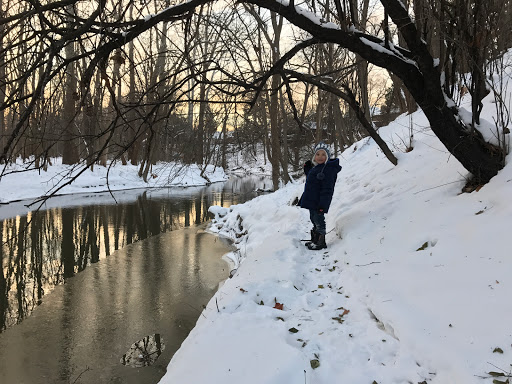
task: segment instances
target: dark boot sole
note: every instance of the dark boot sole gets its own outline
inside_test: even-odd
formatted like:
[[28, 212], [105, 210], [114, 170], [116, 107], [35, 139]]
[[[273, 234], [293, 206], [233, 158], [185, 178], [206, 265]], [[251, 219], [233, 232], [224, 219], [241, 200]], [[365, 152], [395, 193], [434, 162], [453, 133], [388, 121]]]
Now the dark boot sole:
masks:
[[311, 250], [318, 250], [327, 249], [327, 248], [326, 244], [325, 246], [320, 246], [316, 245], [318, 246], [308, 246], [308, 249]]

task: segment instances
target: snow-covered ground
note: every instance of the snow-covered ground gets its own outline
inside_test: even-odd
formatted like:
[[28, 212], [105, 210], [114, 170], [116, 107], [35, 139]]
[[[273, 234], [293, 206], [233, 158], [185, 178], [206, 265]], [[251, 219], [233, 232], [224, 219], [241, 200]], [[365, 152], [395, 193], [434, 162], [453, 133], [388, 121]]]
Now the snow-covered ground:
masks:
[[[508, 165], [482, 189], [471, 193], [461, 193], [467, 173], [432, 133], [423, 113], [413, 114], [414, 150], [408, 153], [397, 151], [398, 167], [389, 163], [373, 141], [365, 139], [347, 149], [341, 157], [342, 170], [339, 174], [332, 206], [327, 216], [328, 250], [310, 252], [300, 240], [307, 238], [310, 227], [308, 212], [291, 204], [303, 191], [303, 184], [292, 184], [276, 192], [230, 208], [211, 207], [216, 217], [210, 230], [234, 240], [238, 250], [228, 255], [238, 269], [232, 278], [227, 280], [207, 306], [195, 327], [173, 358], [161, 383], [259, 383], [316, 383], [381, 384], [418, 383], [459, 384], [505, 382], [506, 377], [493, 377], [489, 372], [508, 375], [512, 370], [512, 260], [507, 232], [512, 218], [512, 165]], [[393, 148], [400, 149], [408, 141], [409, 117], [403, 116], [379, 132]]]
[[159, 163], [154, 166], [149, 174], [147, 184], [138, 175], [139, 166], [125, 165], [118, 163], [104, 167], [96, 165], [93, 170], [87, 169], [75, 180], [71, 184], [65, 185], [73, 176], [82, 171], [82, 168], [62, 165], [62, 158], [52, 159], [53, 163], [46, 172], [33, 169], [27, 170], [28, 166], [23, 164], [19, 161], [15, 164], [6, 167], [4, 174], [0, 179], [0, 205], [14, 201], [39, 198], [54, 193], [58, 195], [65, 195], [88, 192], [98, 192], [145, 188], [153, 188], [203, 186], [210, 182], [226, 181], [228, 178], [223, 169], [208, 164], [204, 173], [206, 178], [201, 176], [201, 168], [194, 164], [187, 166], [176, 163]]
[[[340, 158], [343, 169], [339, 174], [332, 206], [327, 216], [328, 250], [308, 251], [300, 240], [307, 238], [310, 227], [308, 212], [291, 204], [302, 193], [303, 183], [291, 184], [273, 193], [230, 208], [210, 208], [216, 217], [210, 231], [233, 239], [239, 251], [226, 255], [236, 268], [234, 276], [225, 282], [204, 310], [195, 327], [171, 361], [161, 384], [180, 383], [264, 384], [300, 383], [395, 384], [406, 383], [461, 384], [506, 382], [506, 377], [492, 377], [490, 373], [509, 375], [512, 370], [512, 263], [508, 225], [512, 222], [512, 166], [508, 156], [506, 167], [484, 187], [472, 193], [460, 193], [468, 174], [432, 133], [423, 114], [419, 111], [412, 116], [414, 127], [414, 151], [405, 153], [411, 119], [404, 115], [380, 132], [398, 157], [397, 167], [389, 163], [373, 141], [365, 139], [348, 148]], [[37, 197], [52, 191], [59, 177], [67, 170], [55, 164], [48, 173], [11, 173], [0, 180], [0, 202]], [[58, 193], [106, 190], [106, 170], [98, 166]], [[137, 178], [136, 169], [115, 165], [109, 173], [109, 187], [114, 190], [148, 186]], [[190, 169], [173, 185], [196, 185], [205, 183], [197, 170]], [[484, 110], [482, 127], [492, 127], [492, 99], [488, 96]], [[170, 175], [161, 169], [149, 186], [169, 185]], [[225, 179], [224, 171], [211, 169], [210, 181]]]

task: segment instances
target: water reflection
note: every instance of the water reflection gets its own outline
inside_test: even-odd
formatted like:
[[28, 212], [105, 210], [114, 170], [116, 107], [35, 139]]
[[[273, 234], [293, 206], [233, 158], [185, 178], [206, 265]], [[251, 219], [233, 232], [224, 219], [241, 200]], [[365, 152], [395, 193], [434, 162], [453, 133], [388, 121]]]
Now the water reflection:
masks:
[[[171, 358], [195, 324], [204, 306], [218, 289], [219, 283], [227, 278], [229, 266], [219, 257], [228, 250], [225, 245], [215, 237], [195, 226], [175, 231], [166, 232], [127, 246], [98, 263], [92, 265], [54, 289], [34, 311], [18, 325], [9, 328], [0, 335], [0, 383], [27, 384], [87, 384], [110, 383], [135, 384], [158, 382]], [[120, 365], [120, 359], [135, 341], [146, 335], [151, 335], [159, 333], [165, 341], [165, 349], [161, 349], [159, 358], [150, 366], [135, 368]]]
[[156, 334], [147, 336], [133, 344], [130, 348], [127, 353], [125, 353], [121, 359], [121, 364], [137, 368], [153, 365], [161, 354], [165, 347], [163, 340], [160, 334]]
[[[125, 246], [158, 234], [201, 223], [207, 220], [209, 205], [228, 206], [242, 202], [254, 197], [256, 188], [268, 188], [269, 180], [254, 178], [235, 178], [224, 184], [215, 184], [208, 187], [164, 190], [140, 193], [128, 192], [116, 192], [117, 205], [109, 194], [94, 194], [50, 199], [47, 209], [0, 220], [0, 232], [2, 239], [0, 250], [0, 332], [11, 326], [19, 323], [31, 313], [42, 301], [43, 297], [67, 279]], [[7, 217], [11, 209], [25, 209], [20, 202], [7, 206], [0, 206], [0, 217]], [[56, 207], [59, 203], [68, 207]]]

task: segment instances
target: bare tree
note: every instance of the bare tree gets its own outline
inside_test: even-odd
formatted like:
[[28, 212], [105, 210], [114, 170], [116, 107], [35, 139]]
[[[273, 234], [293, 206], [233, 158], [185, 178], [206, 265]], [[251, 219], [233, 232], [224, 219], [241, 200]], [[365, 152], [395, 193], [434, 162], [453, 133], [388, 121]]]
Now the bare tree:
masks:
[[[79, 160], [77, 137], [78, 136], [75, 117], [77, 113], [76, 104], [79, 99], [76, 63], [73, 58], [77, 56], [74, 41], [69, 41], [65, 46], [65, 58], [69, 63], [65, 69], [62, 121], [63, 127], [63, 156], [62, 158], [63, 164], [76, 164]], [[72, 3], [66, 6], [65, 10], [68, 15], [67, 29], [71, 30], [74, 29], [73, 24], [75, 20], [75, 11], [74, 4]]]
[[[266, 20], [260, 31], [269, 46], [273, 44], [277, 51], [271, 53], [271, 65], [259, 65], [259, 71], [241, 73], [239, 63], [224, 67], [216, 63], [208, 68], [209, 77], [203, 78], [202, 60], [189, 63], [199, 81], [222, 91], [226, 85], [238, 87], [237, 91], [229, 91], [237, 102], [250, 102], [256, 109], [262, 99], [254, 96], [266, 89], [270, 103], [271, 158], [275, 176], [279, 171], [281, 144], [279, 140], [279, 111], [284, 106], [279, 101], [280, 88], [286, 85], [277, 74], [291, 69], [293, 55], [281, 54], [280, 41], [275, 40], [286, 22], [295, 30], [301, 30], [315, 41], [311, 45], [330, 44], [337, 49], [344, 49], [359, 56], [362, 60], [389, 71], [400, 80], [430, 121], [432, 130], [446, 147], [474, 177], [476, 183], [486, 183], [501, 169], [505, 155], [502, 149], [486, 142], [477, 130], [479, 109], [484, 92], [482, 87], [489, 68], [481, 67], [489, 57], [490, 49], [476, 52], [486, 42], [503, 50], [510, 44], [494, 33], [479, 34], [483, 27], [491, 25], [507, 30], [507, 22], [491, 24], [486, 12], [497, 9], [471, 1], [471, 15], [460, 24], [460, 7], [469, 2], [441, 0], [416, 0], [440, 18], [430, 28], [424, 19], [413, 19], [401, 0], [380, 0], [385, 12], [383, 22], [393, 24], [400, 33], [401, 43], [397, 43], [386, 30], [371, 33], [358, 29], [360, 12], [354, 1], [324, 1], [307, 1], [299, 6], [292, 0], [285, 2], [274, 0], [241, 0], [226, 7], [228, 12], [240, 3], [251, 11], [243, 16], [270, 15], [269, 25], [273, 23], [274, 36], [265, 39]], [[11, 9], [0, 21], [6, 30], [0, 57], [15, 49], [27, 64], [23, 73], [11, 72], [5, 86], [5, 94], [0, 110], [12, 113], [12, 125], [0, 153], [0, 161], [5, 162], [13, 159], [29, 127], [30, 118], [35, 112], [38, 102], [52, 92], [62, 101], [58, 86], [63, 78], [73, 79], [71, 68], [81, 61], [84, 67], [80, 75], [80, 93], [76, 104], [83, 110], [99, 74], [111, 97], [120, 98], [111, 87], [115, 76], [109, 63], [125, 45], [133, 41], [136, 48], [146, 53], [141, 39], [163, 23], [168, 23], [177, 30], [190, 23], [201, 8], [213, 4], [215, 0], [189, 0], [158, 9], [139, 6], [130, 0], [123, 4], [123, 10], [133, 9], [135, 13], [116, 15], [110, 2], [100, 2], [96, 5], [70, 10], [71, 0], [41, 5], [23, 1], [20, 7]], [[464, 68], [449, 61], [460, 56], [451, 54], [448, 43], [455, 47], [455, 42], [463, 31], [454, 31], [452, 25], [466, 25], [471, 34], [460, 40], [465, 46], [472, 76], [473, 124], [464, 125], [454, 102], [455, 74]], [[145, 132], [151, 132], [151, 122], [162, 103], [170, 102], [170, 107], [165, 116], [184, 107], [189, 89], [186, 85], [192, 77], [182, 65], [174, 69], [176, 81], [156, 101], [137, 107], [142, 131], [137, 133], [137, 138], [147, 138]], [[106, 141], [99, 145], [93, 158], [97, 159], [107, 152], [109, 142], [118, 151], [117, 156], [136, 141], [114, 145], [118, 137], [115, 132], [129, 120], [120, 108], [114, 108], [117, 116], [98, 134]], [[359, 87], [358, 104], [365, 109], [364, 85]], [[52, 143], [47, 143], [45, 151], [56, 142], [62, 142], [62, 132], [57, 132]], [[32, 24], [31, 34], [20, 34], [21, 25]], [[66, 84], [65, 98], [69, 101], [71, 90], [78, 86]], [[422, 37], [431, 30], [435, 38], [430, 42]], [[45, 48], [35, 53], [30, 49], [38, 44]], [[328, 21], [322, 18], [327, 9], [332, 17]], [[147, 66], [151, 59], [140, 57], [140, 62]], [[14, 67], [14, 62], [4, 58], [7, 67]], [[186, 39], [191, 29], [181, 28]], [[306, 47], [303, 40], [296, 43], [302, 50]], [[313, 9], [313, 13], [303, 11], [303, 6]], [[331, 96], [324, 99], [334, 107]], [[220, 12], [222, 7], [216, 6], [211, 11]], [[148, 101], [142, 95], [137, 102]], [[491, 5], [496, 6], [501, 0], [494, 0]], [[141, 88], [141, 95], [151, 91]], [[260, 120], [265, 121], [267, 115], [261, 114]], [[56, 107], [48, 116], [58, 113]], [[75, 120], [79, 112], [75, 107]], [[161, 80], [172, 78], [166, 75]]]

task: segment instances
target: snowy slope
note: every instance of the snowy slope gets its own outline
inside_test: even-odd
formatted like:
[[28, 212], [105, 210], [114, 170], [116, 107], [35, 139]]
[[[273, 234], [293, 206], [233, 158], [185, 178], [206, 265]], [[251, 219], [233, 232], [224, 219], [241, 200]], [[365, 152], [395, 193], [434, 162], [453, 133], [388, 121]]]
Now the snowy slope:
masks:
[[[399, 150], [407, 140], [410, 118], [405, 116], [379, 131], [398, 156], [398, 167], [388, 162], [373, 141], [365, 139], [346, 150], [340, 159], [343, 169], [339, 174], [332, 206], [327, 216], [327, 251], [308, 251], [299, 240], [305, 239], [310, 228], [308, 212], [290, 204], [302, 192], [303, 184], [290, 185], [276, 192], [230, 208], [213, 207], [214, 219], [211, 230], [234, 240], [239, 251], [228, 254], [237, 270], [211, 300], [197, 324], [170, 363], [161, 384], [180, 383], [346, 383], [350, 384], [389, 383], [493, 383], [489, 371], [510, 373], [512, 366], [512, 263], [507, 235], [512, 216], [512, 166], [508, 164], [492, 181], [477, 192], [461, 194], [467, 172], [446, 150], [432, 133], [423, 114], [418, 112], [413, 115], [414, 131], [414, 150], [406, 153]], [[276, 302], [284, 306], [276, 309]]]

